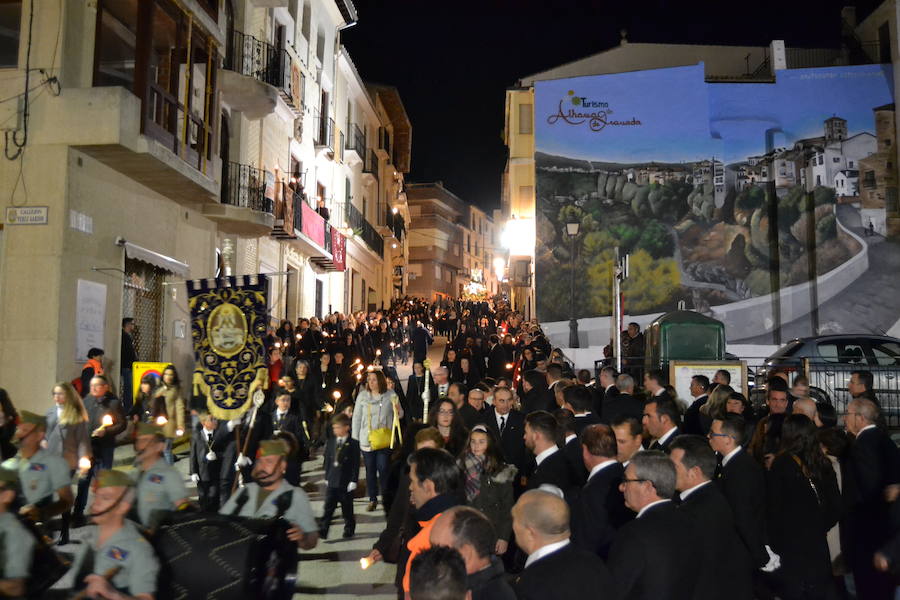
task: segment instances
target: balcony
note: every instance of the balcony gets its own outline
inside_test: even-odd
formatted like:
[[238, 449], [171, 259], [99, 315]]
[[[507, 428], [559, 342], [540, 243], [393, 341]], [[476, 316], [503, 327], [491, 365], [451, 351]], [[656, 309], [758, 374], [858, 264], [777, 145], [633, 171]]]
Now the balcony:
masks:
[[251, 0], [251, 4], [256, 7], [261, 8], [289, 8], [289, 0]]
[[203, 215], [217, 222], [222, 231], [233, 234], [254, 237], [266, 234], [272, 230], [275, 223], [274, 211], [276, 202], [276, 193], [280, 192], [281, 186], [276, 184], [273, 174], [248, 165], [230, 162], [223, 165], [223, 179], [221, 204], [204, 206]]
[[402, 215], [398, 213], [397, 214], [393, 213], [391, 209], [386, 209], [386, 225], [393, 236], [398, 242], [402, 242], [406, 232], [405, 221]]
[[271, 232], [272, 237], [283, 239], [296, 239], [296, 228], [299, 228], [301, 215], [299, 203], [304, 201], [302, 195], [284, 183], [276, 183], [277, 189], [280, 193], [276, 194], [274, 213], [274, 226]]
[[[217, 201], [219, 194], [218, 176], [221, 165], [213, 150], [210, 128], [188, 110], [186, 122], [184, 107], [173, 98], [150, 92], [146, 102], [122, 86], [64, 89], [60, 95], [48, 97], [31, 116], [43, 125], [33, 137], [34, 143], [70, 145], [138, 183], [174, 201], [192, 207]], [[91, 127], [74, 127], [72, 123], [89, 123]]]
[[346, 150], [345, 157], [346, 162], [352, 166], [356, 164], [365, 162], [367, 155], [367, 147], [365, 134], [360, 129], [358, 125], [355, 124], [351, 126], [347, 136], [345, 150]]
[[377, 182], [379, 176], [378, 174], [379, 160], [378, 156], [374, 150], [369, 150], [368, 160], [364, 160], [362, 172], [364, 184], [373, 184]]
[[220, 88], [229, 104], [252, 120], [260, 119], [276, 111], [279, 106], [279, 99], [283, 100], [284, 105], [291, 113], [291, 117], [302, 115], [303, 107], [304, 76], [288, 50], [277, 48], [250, 35], [234, 31], [229, 42], [230, 46], [223, 68], [220, 72]]
[[317, 150], [325, 149], [326, 151], [334, 153], [334, 134], [335, 124], [334, 119], [327, 116], [327, 113], [323, 115], [316, 111], [314, 118], [314, 145]]
[[359, 236], [369, 249], [376, 254], [380, 259], [384, 254], [384, 238], [378, 233], [376, 229], [352, 203], [348, 202], [346, 206], [347, 212], [347, 221], [350, 228], [354, 231], [355, 235]]

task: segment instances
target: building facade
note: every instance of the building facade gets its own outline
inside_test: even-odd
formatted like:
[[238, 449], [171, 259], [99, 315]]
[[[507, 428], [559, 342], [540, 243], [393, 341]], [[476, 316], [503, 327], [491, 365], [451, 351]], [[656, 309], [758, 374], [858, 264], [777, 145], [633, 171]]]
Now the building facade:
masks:
[[[46, 391], [58, 380], [70, 380], [79, 372], [88, 347], [103, 347], [114, 382], [118, 381], [121, 318], [135, 317], [139, 360], [173, 362], [184, 375], [193, 369], [193, 352], [184, 280], [270, 273], [268, 294], [270, 322], [382, 305], [401, 292], [392, 280], [395, 267], [406, 269], [403, 176], [408, 170], [411, 128], [394, 89], [392, 113], [379, 111], [340, 44], [341, 31], [357, 21], [351, 0], [172, 0], [36, 3], [30, 27], [31, 0], [4, 4], [4, 27], [17, 35], [18, 48], [0, 50], [0, 75], [7, 90], [23, 90], [18, 102], [0, 103], [0, 122], [18, 133], [7, 140], [7, 158], [0, 165], [0, 190], [5, 218], [0, 235], [0, 368], [0, 381], [21, 408], [44, 408]], [[24, 352], [34, 357], [29, 370], [14, 369], [12, 358]], [[367, 135], [359, 146], [353, 125], [364, 122]], [[404, 139], [399, 149], [389, 150], [389, 137]], [[387, 214], [396, 207], [398, 215], [387, 228]]]

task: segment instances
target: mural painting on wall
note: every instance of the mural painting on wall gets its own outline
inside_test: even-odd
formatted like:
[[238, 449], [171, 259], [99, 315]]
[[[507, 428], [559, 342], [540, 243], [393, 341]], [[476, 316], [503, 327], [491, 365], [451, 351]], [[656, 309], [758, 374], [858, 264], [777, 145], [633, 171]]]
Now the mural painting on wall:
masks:
[[[676, 308], [679, 303], [724, 321], [729, 341], [771, 343], [775, 329], [781, 339], [841, 331], [888, 332], [898, 324], [900, 308], [894, 300], [900, 291], [900, 216], [897, 193], [895, 122], [890, 65], [875, 65], [779, 71], [775, 83], [706, 83], [703, 65], [536, 82], [535, 91], [537, 206], [536, 286], [538, 317], [543, 321], [560, 321], [569, 318], [571, 268], [581, 282], [575, 303], [578, 318], [606, 316], [612, 312], [611, 277], [615, 247], [630, 255], [630, 274], [623, 287], [626, 314], [654, 316]], [[574, 241], [566, 235], [566, 222], [581, 223]]]

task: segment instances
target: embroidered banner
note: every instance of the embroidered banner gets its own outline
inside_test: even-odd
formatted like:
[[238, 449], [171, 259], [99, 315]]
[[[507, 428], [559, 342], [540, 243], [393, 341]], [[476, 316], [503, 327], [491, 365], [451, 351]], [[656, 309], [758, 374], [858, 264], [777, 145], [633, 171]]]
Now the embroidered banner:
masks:
[[340, 271], [344, 271], [346, 268], [346, 257], [345, 253], [346, 249], [346, 239], [344, 235], [338, 231], [336, 227], [331, 227], [332, 245], [332, 260], [335, 270]]
[[206, 396], [208, 409], [217, 419], [228, 420], [240, 417], [251, 405], [253, 393], [264, 386], [267, 375], [266, 356], [262, 340], [266, 333], [267, 279], [265, 275], [187, 281], [195, 357], [194, 393]]

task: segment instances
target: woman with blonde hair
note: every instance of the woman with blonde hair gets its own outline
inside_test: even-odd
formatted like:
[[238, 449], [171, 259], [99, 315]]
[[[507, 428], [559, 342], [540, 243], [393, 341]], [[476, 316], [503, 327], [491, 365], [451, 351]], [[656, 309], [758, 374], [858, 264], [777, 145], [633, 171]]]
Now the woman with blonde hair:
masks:
[[726, 406], [729, 398], [734, 391], [729, 385], [719, 384], [713, 388], [709, 394], [707, 402], [700, 408], [701, 418], [701, 424], [704, 431], [709, 431], [712, 420], [719, 419], [726, 414], [727, 410]]
[[54, 405], [48, 412], [46, 416], [47, 423], [46, 438], [48, 452], [63, 457], [73, 471], [78, 467], [78, 463], [81, 458], [92, 458], [92, 451], [88, 415], [80, 396], [72, 385], [67, 382], [58, 382], [52, 389]]

